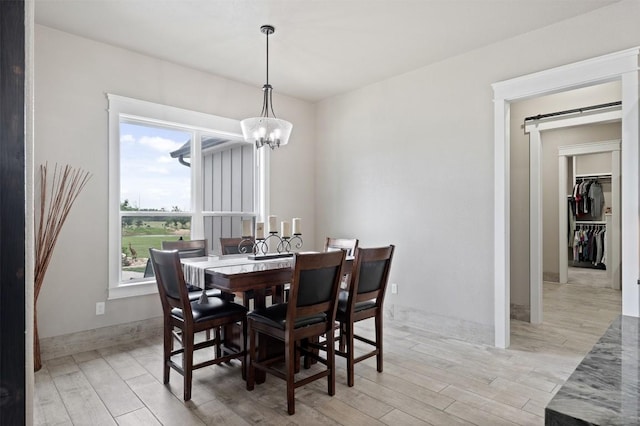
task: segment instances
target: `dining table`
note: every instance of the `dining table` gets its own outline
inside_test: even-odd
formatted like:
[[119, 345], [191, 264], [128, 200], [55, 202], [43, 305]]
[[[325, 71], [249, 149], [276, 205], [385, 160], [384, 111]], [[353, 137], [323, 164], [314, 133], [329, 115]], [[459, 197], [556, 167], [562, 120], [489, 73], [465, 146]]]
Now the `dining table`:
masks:
[[[240, 294], [246, 302], [250, 296], [253, 300], [253, 309], [260, 309], [266, 307], [266, 293], [269, 288], [282, 288], [292, 280], [295, 259], [294, 255], [277, 257], [266, 256], [262, 259], [258, 258], [251, 258], [246, 254], [228, 255], [186, 258], [181, 259], [186, 282], [201, 288], [221, 290], [226, 299], [233, 300], [236, 294]], [[242, 331], [238, 327], [224, 329], [226, 341], [233, 345], [240, 345], [242, 340]], [[353, 257], [347, 257], [342, 272], [345, 276], [351, 273], [353, 262]], [[258, 371], [256, 377], [256, 383], [264, 382], [265, 378], [263, 372]], [[275, 302], [279, 302], [281, 293], [274, 292]], [[276, 350], [278, 345], [274, 342], [268, 342], [269, 346]]]
[[[253, 259], [245, 254], [231, 255], [185, 258], [181, 259], [186, 282], [198, 287], [209, 289], [214, 288], [220, 290], [230, 298], [237, 294], [241, 294], [248, 298], [250, 293], [254, 301], [254, 309], [260, 309], [266, 307], [266, 290], [273, 287], [282, 286], [291, 282], [294, 264], [294, 256], [273, 258], [267, 256], [263, 259]], [[344, 275], [350, 274], [353, 262], [353, 257], [347, 257], [343, 270]]]

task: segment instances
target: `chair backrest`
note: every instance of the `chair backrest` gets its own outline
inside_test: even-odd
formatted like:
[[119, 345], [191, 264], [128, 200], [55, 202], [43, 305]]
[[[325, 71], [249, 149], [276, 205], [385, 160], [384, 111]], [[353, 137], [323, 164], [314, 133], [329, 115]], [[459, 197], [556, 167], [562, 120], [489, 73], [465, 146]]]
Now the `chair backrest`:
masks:
[[144, 272], [143, 277], [145, 278], [150, 277], [154, 277], [155, 275], [152, 264], [151, 259], [149, 258], [146, 263]]
[[182, 240], [162, 241], [162, 250], [178, 250], [180, 258], [204, 257], [208, 255], [207, 239], [203, 239], [201, 240]]
[[287, 314], [287, 328], [290, 328], [301, 318], [325, 315], [332, 325], [335, 319], [337, 303], [337, 297], [340, 286], [340, 282], [342, 275], [342, 270], [346, 255], [345, 251], [340, 251], [320, 253], [296, 254], [294, 260], [295, 264], [290, 289]]
[[352, 310], [356, 303], [376, 299], [376, 307], [380, 308], [383, 303], [395, 246], [391, 245], [387, 247], [369, 248], [357, 248], [355, 251], [355, 257], [352, 270], [351, 282], [349, 288], [349, 296], [347, 310]]
[[249, 254], [253, 253], [254, 238], [247, 239], [239, 238], [220, 238], [221, 253], [224, 255], [243, 254], [241, 249], [245, 249], [245, 253]]
[[149, 248], [150, 257], [156, 276], [156, 281], [165, 316], [171, 314], [171, 308], [177, 308], [182, 309], [185, 321], [192, 320], [192, 314], [186, 285], [181, 264], [178, 250], [161, 250]]
[[344, 250], [347, 252], [347, 256], [353, 256], [356, 248], [358, 247], [359, 239], [353, 239], [335, 238], [327, 237], [325, 243], [324, 252], [339, 250]]

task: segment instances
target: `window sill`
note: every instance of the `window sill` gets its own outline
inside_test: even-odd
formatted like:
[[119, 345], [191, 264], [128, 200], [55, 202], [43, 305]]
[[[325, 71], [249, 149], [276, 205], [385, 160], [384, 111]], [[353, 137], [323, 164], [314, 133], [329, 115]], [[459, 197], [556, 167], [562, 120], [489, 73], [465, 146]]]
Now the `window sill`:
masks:
[[119, 299], [153, 294], [157, 294], [157, 287], [155, 281], [149, 281], [147, 282], [138, 282], [134, 284], [121, 284], [117, 287], [109, 288], [108, 295], [108, 300]]

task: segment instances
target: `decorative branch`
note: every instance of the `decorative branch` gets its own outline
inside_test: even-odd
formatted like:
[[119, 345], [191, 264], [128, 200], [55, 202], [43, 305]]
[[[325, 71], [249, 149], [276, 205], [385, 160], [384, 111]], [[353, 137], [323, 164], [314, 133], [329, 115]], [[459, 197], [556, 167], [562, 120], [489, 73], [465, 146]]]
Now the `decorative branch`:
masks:
[[[48, 164], [40, 165], [40, 196], [39, 215], [35, 245], [34, 298], [34, 304], [37, 304], [38, 297], [44, 281], [44, 277], [50, 262], [58, 237], [73, 204], [84, 187], [91, 177], [90, 173], [80, 169], [76, 169], [68, 165], [60, 168], [55, 164], [51, 184], [48, 180]], [[38, 333], [37, 318], [37, 305], [34, 309], [34, 370], [39, 371], [42, 365]]]
[[[82, 190], [91, 177], [90, 173], [80, 169], [76, 169], [68, 165], [59, 168], [57, 163], [54, 167], [51, 186], [48, 181], [48, 164], [40, 165], [40, 213], [35, 246], [35, 299], [37, 299], [43, 283], [46, 272], [61, 230], [68, 216], [71, 207]], [[49, 191], [49, 201], [47, 196]]]

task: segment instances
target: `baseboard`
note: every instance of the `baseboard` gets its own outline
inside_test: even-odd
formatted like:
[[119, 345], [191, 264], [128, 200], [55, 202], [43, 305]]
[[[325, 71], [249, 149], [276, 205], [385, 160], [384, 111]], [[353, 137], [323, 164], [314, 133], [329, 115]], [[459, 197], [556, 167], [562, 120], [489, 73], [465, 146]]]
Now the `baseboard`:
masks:
[[528, 322], [530, 322], [530, 305], [517, 305], [512, 303], [510, 306], [510, 318], [513, 319]]
[[560, 281], [560, 275], [559, 273], [551, 272], [543, 272], [543, 281], [559, 283]]
[[388, 303], [385, 307], [385, 319], [402, 323], [418, 328], [461, 340], [490, 345], [494, 346], [494, 330], [492, 326], [477, 323], [426, 312], [413, 308]]
[[87, 351], [94, 350], [148, 338], [152, 338], [162, 336], [163, 324], [162, 316], [150, 319], [104, 327], [63, 335], [45, 338], [40, 339], [41, 359], [48, 360]]

